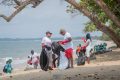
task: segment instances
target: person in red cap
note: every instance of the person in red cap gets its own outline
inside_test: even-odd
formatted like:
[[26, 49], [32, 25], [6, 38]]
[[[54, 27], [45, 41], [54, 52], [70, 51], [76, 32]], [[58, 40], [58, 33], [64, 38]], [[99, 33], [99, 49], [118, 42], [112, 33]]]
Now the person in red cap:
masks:
[[52, 55], [53, 51], [52, 53], [52, 47], [51, 49], [52, 42], [51, 38], [52, 34], [49, 30], [48, 32], [47, 30], [46, 35], [42, 40], [42, 48], [46, 48], [45, 49], [47, 53], [47, 55], [49, 59], [49, 70], [53, 70], [52, 67]]
[[[71, 67], [72, 69], [73, 67], [73, 44], [71, 34], [66, 31], [67, 30], [61, 29], [60, 32], [61, 35], [64, 36], [64, 40], [60, 41], [59, 40], [59, 44], [62, 44], [65, 50], [65, 54], [68, 60], [68, 65], [67, 69]], [[70, 66], [70, 64], [71, 64], [71, 65]]]

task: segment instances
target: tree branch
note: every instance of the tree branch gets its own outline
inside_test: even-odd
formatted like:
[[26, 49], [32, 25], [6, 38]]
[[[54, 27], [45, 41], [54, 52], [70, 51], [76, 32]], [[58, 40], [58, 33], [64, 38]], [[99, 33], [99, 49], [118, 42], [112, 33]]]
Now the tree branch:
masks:
[[120, 28], [120, 20], [116, 17], [112, 11], [111, 12], [107, 5], [102, 1], [104, 0], [94, 0], [95, 2], [105, 13], [116, 25], [116, 26]]
[[[95, 24], [97, 29], [98, 29], [109, 36], [120, 48], [120, 39], [116, 33], [111, 29], [110, 30], [109, 26], [107, 26], [100, 21], [97, 16], [92, 14], [86, 7], [79, 4], [74, 1], [76, 0], [65, 0], [72, 5], [78, 10], [84, 14], [86, 16]], [[116, 38], [117, 36], [117, 40]]]
[[21, 4], [21, 2], [17, 0], [14, 0], [14, 1], [19, 7]]
[[[21, 2], [23, 3], [19, 5], [21, 6], [18, 6], [14, 12], [9, 16], [5, 16], [4, 14], [0, 14], [0, 18], [1, 17], [7, 21], [8, 22], [9, 22], [20, 12], [28, 5], [32, 3], [30, 2], [34, 0], [27, 0], [23, 2]], [[35, 5], [35, 7], [37, 6], [39, 5]], [[41, 1], [42, 0], [40, 0], [40, 1]]]

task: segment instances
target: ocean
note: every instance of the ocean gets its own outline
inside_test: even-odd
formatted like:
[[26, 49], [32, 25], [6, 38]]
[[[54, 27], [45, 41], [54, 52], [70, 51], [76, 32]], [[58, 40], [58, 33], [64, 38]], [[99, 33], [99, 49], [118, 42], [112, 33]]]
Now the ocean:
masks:
[[[12, 63], [14, 66], [15, 67], [21, 66], [22, 64], [26, 63], [26, 61], [29, 54], [30, 56], [30, 51], [33, 50], [38, 53], [41, 53], [41, 40], [12, 40], [8, 41], [10, 40], [7, 40], [3, 41], [5, 40], [0, 40], [0, 69], [2, 69], [5, 64], [6, 58], [8, 58], [9, 57], [13, 59], [13, 63]], [[74, 40], [73, 43], [74, 43], [74, 47], [75, 49], [78, 44], [83, 44], [83, 41], [78, 40]]]

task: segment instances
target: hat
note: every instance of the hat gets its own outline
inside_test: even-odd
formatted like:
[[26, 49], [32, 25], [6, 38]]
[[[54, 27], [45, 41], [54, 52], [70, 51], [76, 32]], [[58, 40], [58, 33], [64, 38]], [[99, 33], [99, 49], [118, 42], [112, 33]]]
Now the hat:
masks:
[[49, 31], [47, 31], [46, 34], [53, 34]]
[[12, 63], [12, 59], [8, 59], [7, 61], [6, 59], [6, 63]]

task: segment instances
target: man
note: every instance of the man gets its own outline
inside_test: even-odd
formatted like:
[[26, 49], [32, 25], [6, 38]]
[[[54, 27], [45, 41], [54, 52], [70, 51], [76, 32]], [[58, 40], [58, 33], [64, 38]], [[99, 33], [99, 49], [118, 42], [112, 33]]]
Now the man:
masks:
[[49, 70], [53, 70], [52, 67], [52, 50], [51, 46], [52, 44], [52, 40], [50, 39], [52, 35], [52, 34], [49, 30], [48, 32], [47, 30], [46, 35], [42, 40], [42, 48], [45, 49], [46, 52], [49, 59]]
[[[65, 50], [65, 53], [67, 54], [65, 54], [68, 60], [68, 65], [67, 69], [71, 67], [72, 69], [73, 67], [73, 44], [71, 34], [66, 31], [67, 30], [61, 29], [60, 32], [61, 35], [64, 36], [64, 40], [60, 41], [59, 40], [59, 44], [62, 44]], [[71, 65], [70, 66], [70, 64], [71, 64]]]

